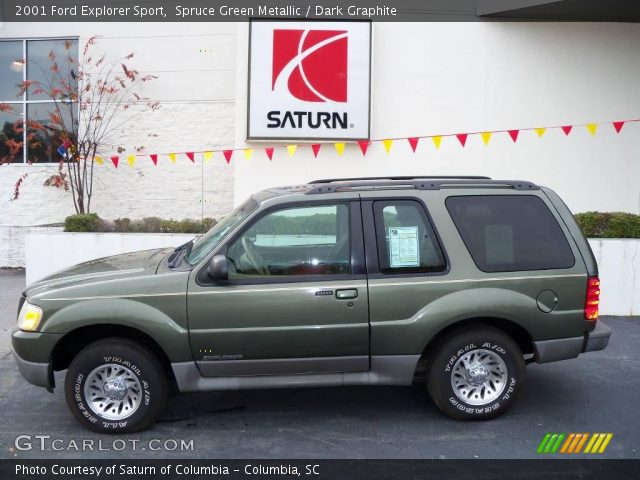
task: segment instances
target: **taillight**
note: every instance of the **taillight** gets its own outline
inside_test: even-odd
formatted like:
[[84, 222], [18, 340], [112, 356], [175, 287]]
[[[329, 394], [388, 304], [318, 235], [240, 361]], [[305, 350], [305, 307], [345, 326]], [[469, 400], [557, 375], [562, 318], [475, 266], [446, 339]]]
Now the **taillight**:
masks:
[[584, 311], [585, 320], [597, 320], [599, 313], [600, 282], [598, 276], [588, 277], [588, 279]]

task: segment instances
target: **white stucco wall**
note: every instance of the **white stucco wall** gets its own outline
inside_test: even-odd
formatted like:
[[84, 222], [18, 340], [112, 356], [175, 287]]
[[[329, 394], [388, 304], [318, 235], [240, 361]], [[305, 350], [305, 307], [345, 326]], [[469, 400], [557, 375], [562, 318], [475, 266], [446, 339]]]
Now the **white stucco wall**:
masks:
[[[74, 233], [31, 231], [26, 236], [25, 248], [26, 252], [26, 285], [59, 271], [80, 263], [98, 258], [136, 251], [178, 246], [194, 238], [194, 234], [180, 234], [94, 233]], [[48, 247], [59, 253], [53, 257], [47, 253]]]
[[[372, 83], [372, 139], [584, 123], [636, 118], [640, 117], [640, 24], [532, 23], [492, 23], [374, 23], [373, 28]], [[414, 156], [407, 142], [396, 142], [388, 156], [381, 143], [373, 145], [364, 159], [356, 145], [348, 145], [342, 158], [337, 155], [332, 145], [324, 147], [317, 159], [313, 159], [310, 148], [299, 148], [293, 159], [288, 157], [285, 149], [277, 151], [272, 162], [257, 153], [252, 162], [236, 162], [234, 196], [236, 204], [255, 190], [276, 185], [305, 182], [315, 178], [386, 175], [486, 175], [496, 178], [526, 179], [555, 189], [575, 212], [591, 210], [640, 212], [640, 159], [637, 146], [640, 141], [640, 124], [626, 124], [619, 136], [611, 126], [601, 127], [593, 138], [584, 127], [575, 129], [568, 138], [559, 130], [548, 130], [541, 140], [534, 132], [522, 132], [515, 146], [507, 134], [495, 135], [487, 148], [478, 135], [469, 137], [466, 148], [462, 149], [455, 137], [443, 139], [441, 149], [437, 152], [430, 140], [423, 140]], [[246, 146], [246, 99], [240, 94], [236, 107], [236, 145]], [[247, 53], [248, 26], [240, 24], [238, 28], [238, 56], [243, 59]], [[247, 63], [238, 61], [237, 88], [240, 93], [247, 88]]]
[[[78, 263], [101, 257], [134, 251], [173, 246], [178, 246], [194, 237], [189, 234], [164, 234], [66, 233], [40, 229], [30, 229], [26, 236], [26, 281], [27, 285], [55, 272], [69, 267]], [[605, 315], [640, 315], [640, 240], [630, 239], [589, 239], [590, 244], [598, 263], [601, 283], [601, 295], [600, 314]], [[50, 255], [49, 250], [55, 251], [57, 255]]]
[[[186, 157], [180, 155], [175, 165], [171, 164], [167, 156], [160, 156], [158, 167], [154, 167], [149, 157], [138, 158], [135, 168], [128, 167], [125, 157], [134, 146], [144, 145], [146, 153], [167, 153], [175, 151], [195, 151], [225, 147], [233, 143], [235, 134], [236, 25], [224, 23], [174, 24], [169, 28], [164, 24], [72, 23], [34, 23], [20, 24], [4, 23], [0, 29], [0, 38], [42, 38], [78, 36], [81, 49], [89, 36], [102, 35], [93, 55], [105, 50], [108, 59], [117, 59], [131, 52], [136, 54], [129, 64], [142, 73], [158, 75], [158, 79], [146, 85], [143, 94], [160, 102], [161, 108], [157, 112], [141, 114], [115, 133], [118, 143], [130, 149], [121, 156], [118, 171], [112, 167], [108, 158], [113, 152], [105, 151], [106, 166], [96, 168], [92, 210], [105, 218], [158, 216], [178, 219], [204, 216], [219, 217], [228, 212], [232, 205], [233, 166], [228, 166], [221, 156], [215, 157], [203, 168], [201, 162], [194, 166]], [[41, 185], [55, 170], [54, 166], [2, 165], [0, 169], [0, 215], [0, 227], [35, 225], [62, 222], [65, 216], [74, 213], [70, 194]], [[14, 183], [23, 173], [27, 173], [18, 201], [10, 201]]]

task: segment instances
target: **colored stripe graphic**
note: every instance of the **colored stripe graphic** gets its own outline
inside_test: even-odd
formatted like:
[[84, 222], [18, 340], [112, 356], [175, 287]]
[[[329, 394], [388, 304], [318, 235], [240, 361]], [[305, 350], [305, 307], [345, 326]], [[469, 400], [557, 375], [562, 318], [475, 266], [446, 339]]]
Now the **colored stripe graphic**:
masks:
[[596, 453], [600, 454], [604, 452], [610, 441], [613, 435], [612, 433], [594, 433], [585, 450], [585, 453]]
[[565, 433], [547, 433], [539, 445], [536, 453], [556, 453], [562, 441], [565, 437]]
[[603, 454], [614, 435], [611, 433], [577, 433], [573, 432], [568, 434], [560, 433], [548, 433], [544, 436], [537, 449], [537, 454], [552, 454], [556, 453], [567, 454], [578, 454], [582, 452], [589, 454]]

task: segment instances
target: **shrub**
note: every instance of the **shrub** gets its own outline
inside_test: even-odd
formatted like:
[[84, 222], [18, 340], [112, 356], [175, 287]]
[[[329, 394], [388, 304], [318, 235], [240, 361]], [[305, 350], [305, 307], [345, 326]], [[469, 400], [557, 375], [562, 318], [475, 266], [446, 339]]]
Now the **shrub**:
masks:
[[584, 235], [591, 238], [640, 238], [640, 215], [621, 212], [587, 212], [574, 215]]
[[101, 226], [102, 222], [98, 215], [94, 213], [88, 214], [77, 214], [66, 217], [64, 224], [64, 231], [69, 232], [97, 232], [102, 230]]
[[110, 221], [101, 219], [95, 214], [81, 214], [69, 216], [65, 220], [65, 232], [109, 232], [132, 233], [194, 233], [192, 234], [204, 233], [218, 222], [212, 218], [205, 218], [201, 220], [203, 221], [190, 219], [177, 220], [169, 219], [168, 220], [157, 217], [148, 217], [137, 220], [133, 220], [129, 218], [120, 218]]

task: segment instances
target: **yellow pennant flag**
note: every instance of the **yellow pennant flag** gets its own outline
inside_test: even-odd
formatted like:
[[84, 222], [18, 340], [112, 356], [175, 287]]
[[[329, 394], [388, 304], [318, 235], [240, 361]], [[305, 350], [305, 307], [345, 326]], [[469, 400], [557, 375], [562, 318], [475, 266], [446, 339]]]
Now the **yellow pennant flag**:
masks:
[[213, 155], [213, 152], [211, 151], [205, 151], [203, 154], [203, 158], [205, 163], [209, 163]]
[[492, 132], [483, 132], [480, 134], [481, 136], [485, 146], [487, 146], [488, 145], [492, 135]]
[[587, 124], [586, 127], [589, 132], [592, 136], [595, 136], [598, 126], [598, 125], [594, 123], [589, 123], [591, 124]]
[[393, 140], [389, 139], [385, 139], [387, 140], [383, 140], [383, 144], [387, 154], [389, 154], [393, 143]]
[[345, 148], [345, 143], [343, 142], [336, 142], [334, 145], [337, 152], [339, 156], [342, 156]]
[[546, 128], [536, 128], [534, 129], [540, 139], [543, 136], [546, 131]]
[[253, 151], [254, 150], [250, 148], [246, 148], [245, 150], [244, 148], [244, 155], [246, 160], [250, 160], [252, 156]]
[[438, 149], [439, 149], [441, 144], [442, 138], [442, 136], [434, 136], [433, 135], [432, 140], [437, 150]]
[[174, 153], [169, 153], [168, 156], [171, 162], [175, 164], [176, 162], [176, 154]]
[[135, 155], [130, 155], [128, 156], [127, 157], [127, 161], [130, 167], [133, 167], [135, 163]]
[[286, 146], [289, 156], [291, 157], [295, 154], [297, 147], [297, 145], [287, 145], [287, 148]]
[[95, 156], [94, 158], [95, 162], [99, 165], [103, 165], [104, 161], [102, 157], [100, 156]]

